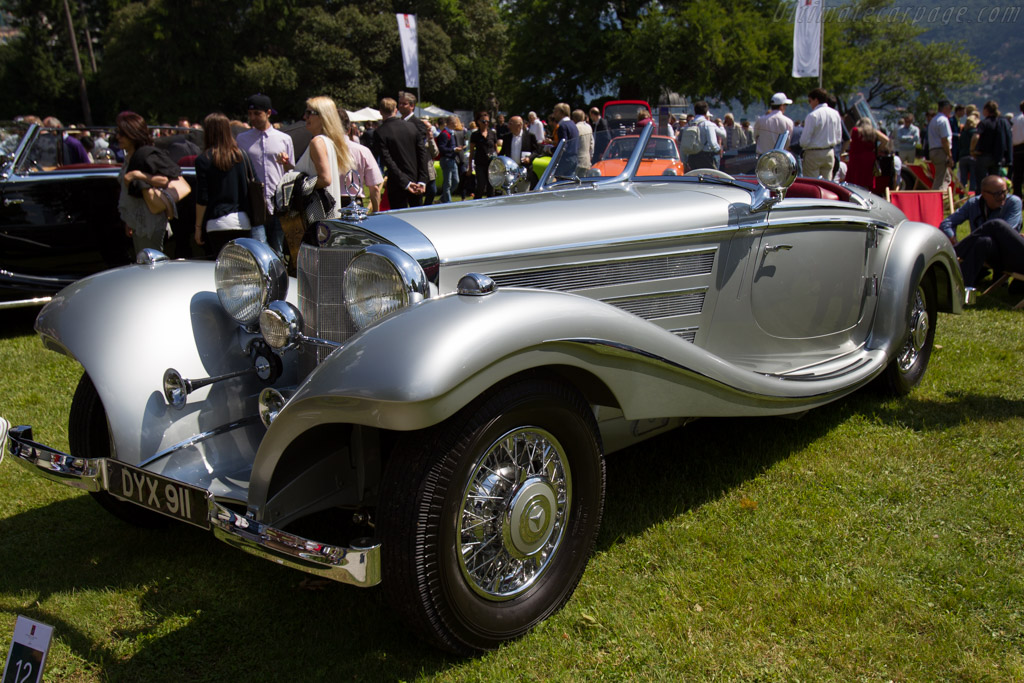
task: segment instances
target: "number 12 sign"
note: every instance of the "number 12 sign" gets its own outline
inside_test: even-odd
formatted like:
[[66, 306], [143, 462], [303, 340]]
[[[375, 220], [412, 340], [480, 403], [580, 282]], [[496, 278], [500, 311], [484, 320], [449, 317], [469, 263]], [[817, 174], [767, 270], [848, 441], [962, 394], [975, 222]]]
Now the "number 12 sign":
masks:
[[19, 615], [16, 622], [14, 633], [2, 678], [2, 683], [37, 683], [42, 680], [42, 673], [53, 630], [51, 626], [36, 622]]

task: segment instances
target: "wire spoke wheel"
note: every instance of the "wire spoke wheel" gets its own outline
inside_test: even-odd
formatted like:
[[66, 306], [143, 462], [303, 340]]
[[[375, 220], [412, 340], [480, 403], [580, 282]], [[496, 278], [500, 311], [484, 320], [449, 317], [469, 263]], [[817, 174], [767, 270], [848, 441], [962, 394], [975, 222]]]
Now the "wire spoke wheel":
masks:
[[378, 510], [378, 529], [382, 542], [383, 583], [392, 606], [421, 637], [451, 652], [466, 654], [491, 649], [522, 635], [562, 607], [571, 596], [584, 571], [598, 534], [604, 501], [605, 472], [599, 432], [591, 407], [575, 389], [558, 382], [530, 377], [500, 385], [437, 426], [421, 432], [405, 434], [395, 446], [381, 479], [389, 484]]
[[935, 287], [931, 278], [925, 278], [918, 282], [908, 303], [906, 337], [881, 376], [879, 385], [886, 393], [894, 395], [906, 395], [921, 382], [928, 365], [933, 347], [936, 328], [937, 313]]
[[465, 491], [458, 531], [461, 546], [460, 564], [463, 575], [478, 594], [487, 598], [501, 600], [512, 598], [526, 590], [542, 575], [560, 546], [571, 502], [571, 475], [563, 449], [555, 437], [545, 430], [535, 427], [526, 427], [506, 433], [493, 443], [478, 461]]

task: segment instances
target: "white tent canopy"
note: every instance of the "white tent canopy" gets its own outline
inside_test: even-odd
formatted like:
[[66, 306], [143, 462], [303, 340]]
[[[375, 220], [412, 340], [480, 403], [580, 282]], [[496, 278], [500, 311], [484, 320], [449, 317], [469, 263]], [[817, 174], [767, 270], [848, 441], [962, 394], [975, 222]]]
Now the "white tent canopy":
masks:
[[354, 112], [348, 112], [349, 114], [350, 121], [354, 122], [377, 121], [383, 119], [378, 110], [370, 107], [364, 107], [364, 108]]
[[424, 107], [419, 107], [421, 114], [432, 118], [449, 116], [454, 113], [446, 110], [434, 105]]

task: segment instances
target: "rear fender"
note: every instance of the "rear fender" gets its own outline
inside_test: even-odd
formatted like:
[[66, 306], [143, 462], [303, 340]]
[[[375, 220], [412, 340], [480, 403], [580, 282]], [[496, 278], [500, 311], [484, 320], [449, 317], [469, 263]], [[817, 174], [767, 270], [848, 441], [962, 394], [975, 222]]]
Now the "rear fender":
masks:
[[868, 348], [887, 349], [890, 357], [894, 355], [903, 342], [907, 332], [907, 322], [918, 282], [927, 274], [935, 280], [937, 305], [939, 311], [958, 314], [962, 312], [964, 301], [964, 284], [955, 253], [948, 238], [933, 226], [906, 220], [898, 226], [879, 287], [879, 303]]

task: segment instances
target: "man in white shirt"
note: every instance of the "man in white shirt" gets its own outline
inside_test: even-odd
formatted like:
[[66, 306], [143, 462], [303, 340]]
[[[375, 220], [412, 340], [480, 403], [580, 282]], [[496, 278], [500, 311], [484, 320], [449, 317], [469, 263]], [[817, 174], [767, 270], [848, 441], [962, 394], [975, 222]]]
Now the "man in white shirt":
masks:
[[578, 177], [583, 177], [591, 167], [591, 160], [593, 156], [595, 143], [591, 126], [586, 121], [586, 113], [581, 109], [572, 111], [571, 118], [577, 127], [580, 137], [577, 153], [578, 157], [576, 173]]
[[935, 169], [933, 179], [932, 190], [945, 190], [952, 183], [952, 169], [953, 165], [952, 148], [952, 130], [949, 119], [952, 109], [951, 103], [947, 100], [943, 100], [938, 103], [938, 112], [928, 124], [929, 158]]
[[545, 139], [545, 133], [543, 124], [538, 118], [535, 112], [532, 111], [528, 113], [527, 130], [532, 133], [537, 141], [541, 144]]
[[770, 110], [755, 121], [753, 134], [756, 145], [756, 152], [758, 156], [768, 152], [773, 149], [780, 134], [784, 132], [790, 133], [790, 138], [786, 145], [786, 149], [790, 148], [792, 141], [792, 136], [794, 125], [793, 121], [785, 115], [786, 107], [793, 102], [782, 91], [773, 95], [770, 101]]
[[1024, 100], [1019, 105], [1020, 112], [1013, 119], [1011, 128], [1013, 153], [1012, 162], [1012, 176], [1013, 194], [1022, 198], [1022, 184], [1024, 184]]
[[252, 225], [252, 237], [267, 244], [279, 254], [283, 253], [284, 237], [279, 218], [273, 215], [273, 196], [284, 172], [284, 163], [294, 163], [294, 149], [292, 137], [276, 129], [270, 124], [269, 117], [277, 112], [273, 110], [270, 98], [266, 95], [256, 94], [247, 99], [248, 120], [251, 128], [239, 134], [236, 141], [240, 149], [249, 156], [257, 180], [264, 183], [265, 202], [268, 208], [266, 222], [262, 225]]
[[842, 123], [839, 113], [827, 105], [827, 92], [821, 88], [815, 88], [807, 95], [812, 110], [804, 120], [804, 129], [801, 135], [801, 146], [803, 150], [803, 176], [813, 178], [820, 177], [831, 181], [835, 158], [834, 148], [842, 141]]

